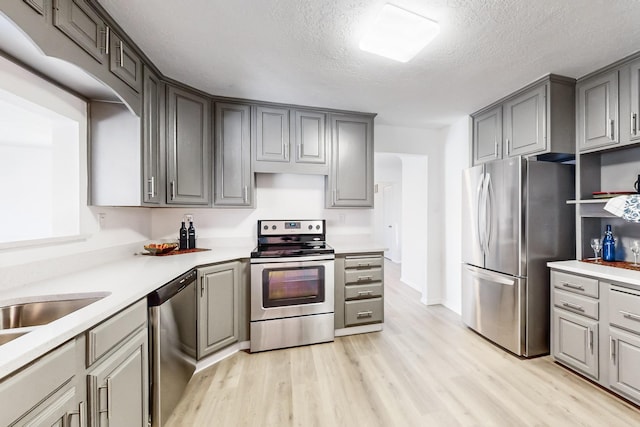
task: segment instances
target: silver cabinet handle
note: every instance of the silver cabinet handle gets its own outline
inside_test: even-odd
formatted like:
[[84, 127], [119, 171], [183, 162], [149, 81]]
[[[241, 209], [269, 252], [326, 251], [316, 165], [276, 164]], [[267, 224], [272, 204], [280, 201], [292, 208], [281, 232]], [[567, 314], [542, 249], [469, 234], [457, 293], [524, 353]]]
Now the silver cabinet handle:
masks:
[[123, 68], [124, 66], [124, 43], [121, 41], [119, 41], [119, 53], [120, 55], [119, 60], [119, 64], [120, 68]]
[[497, 158], [498, 158], [498, 141], [496, 140], [494, 140], [494, 157]]
[[623, 317], [627, 318], [631, 320], [640, 321], [640, 315], [638, 315], [625, 311], [621, 310], [619, 311], [623, 316]]
[[589, 347], [592, 354], [593, 354], [593, 330], [590, 328], [588, 328], [589, 336]]
[[71, 425], [71, 418], [76, 415], [79, 416], [79, 426], [81, 427], [85, 427], [86, 413], [85, 401], [81, 401], [78, 407], [78, 411], [70, 411], [66, 412], [66, 421], [65, 425]]
[[562, 306], [575, 310], [583, 312], [585, 311], [583, 307], [579, 305], [570, 303], [568, 302], [562, 301]]
[[107, 419], [111, 419], [112, 394], [112, 382], [111, 378], [107, 378], [106, 381], [106, 385], [104, 386], [98, 387], [98, 390], [106, 389], [107, 396], [106, 401], [106, 410], [104, 409], [99, 409], [98, 413], [107, 413]]
[[616, 358], [615, 349], [615, 341], [611, 336], [610, 339], [610, 358], [611, 362], [615, 364], [615, 356]]
[[338, 190], [337, 189], [333, 189], [332, 191], [333, 195], [333, 206], [337, 205], [338, 194]]
[[357, 318], [367, 318], [372, 317], [373, 312], [371, 311], [363, 311], [357, 313]]
[[[370, 267], [371, 265], [371, 263], [358, 263], [358, 267]], [[391, 227], [390, 225], [389, 227]]]
[[507, 158], [510, 154], [510, 140], [508, 139], [506, 139], [506, 152]]
[[283, 146], [284, 158], [288, 160], [289, 156], [289, 145], [285, 143]]
[[631, 135], [634, 136], [637, 134], [637, 113], [633, 112], [631, 116], [631, 125], [632, 123], [631, 131]]
[[584, 291], [584, 287], [580, 285], [576, 285], [571, 283], [565, 282], [564, 283], [563, 281], [562, 286], [572, 289], [574, 289]]
[[201, 284], [200, 291], [201, 289], [200, 295], [201, 293], [201, 299], [204, 295], [205, 288], [204, 283], [204, 279], [206, 278], [202, 277], [201, 280]]
[[358, 276], [357, 281], [359, 281], [372, 280], [372, 276], [370, 275], [366, 276]]
[[610, 133], [611, 131], [610, 139], [613, 141], [615, 137], [615, 129], [614, 131], [615, 122], [612, 118], [610, 121]]
[[105, 46], [103, 50], [107, 56], [110, 52], [110, 27], [106, 25], [104, 31], [103, 29], [104, 35], [104, 42]]
[[372, 291], [370, 290], [366, 290], [368, 291], [358, 291], [358, 296], [368, 296], [372, 295]]
[[171, 191], [171, 200], [174, 200], [176, 197], [175, 185], [175, 181], [173, 179], [170, 183]]
[[148, 180], [149, 186], [149, 190], [148, 194], [150, 198], [156, 197], [155, 196], [155, 178], [154, 176], [150, 176], [152, 177]]
[[243, 201], [245, 204], [248, 203], [248, 186], [244, 186], [243, 189]]
[[301, 141], [297, 146], [297, 155], [296, 159], [301, 159], [303, 156], [303, 145]]

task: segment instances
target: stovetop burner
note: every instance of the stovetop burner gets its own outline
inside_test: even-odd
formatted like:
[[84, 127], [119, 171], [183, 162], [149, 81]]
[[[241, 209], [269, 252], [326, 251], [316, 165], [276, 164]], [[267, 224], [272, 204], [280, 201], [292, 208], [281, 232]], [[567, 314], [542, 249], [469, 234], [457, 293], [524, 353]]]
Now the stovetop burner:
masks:
[[334, 249], [325, 243], [325, 220], [260, 220], [258, 223], [258, 245], [251, 254], [251, 258], [301, 257], [306, 256], [334, 254]]

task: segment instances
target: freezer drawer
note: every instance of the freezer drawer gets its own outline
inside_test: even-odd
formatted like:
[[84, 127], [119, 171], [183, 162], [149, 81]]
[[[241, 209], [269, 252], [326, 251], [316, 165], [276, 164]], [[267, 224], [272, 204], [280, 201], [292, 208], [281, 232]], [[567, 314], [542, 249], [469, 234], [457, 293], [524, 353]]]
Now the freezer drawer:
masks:
[[525, 355], [525, 287], [526, 283], [525, 279], [496, 273], [483, 269], [463, 264], [462, 271], [462, 319], [465, 324], [490, 340], [510, 351], [518, 355]]

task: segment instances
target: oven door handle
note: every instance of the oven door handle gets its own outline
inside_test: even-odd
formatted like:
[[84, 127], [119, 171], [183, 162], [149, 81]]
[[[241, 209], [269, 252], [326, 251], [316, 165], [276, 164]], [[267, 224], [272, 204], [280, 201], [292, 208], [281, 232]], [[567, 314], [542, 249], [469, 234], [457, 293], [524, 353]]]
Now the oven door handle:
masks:
[[251, 258], [251, 264], [272, 264], [272, 265], [289, 263], [294, 264], [304, 263], [307, 265], [314, 265], [315, 262], [319, 263], [323, 263], [327, 261], [335, 261], [335, 254], [326, 254], [324, 255], [315, 255], [295, 257], [285, 257], [263, 258]]

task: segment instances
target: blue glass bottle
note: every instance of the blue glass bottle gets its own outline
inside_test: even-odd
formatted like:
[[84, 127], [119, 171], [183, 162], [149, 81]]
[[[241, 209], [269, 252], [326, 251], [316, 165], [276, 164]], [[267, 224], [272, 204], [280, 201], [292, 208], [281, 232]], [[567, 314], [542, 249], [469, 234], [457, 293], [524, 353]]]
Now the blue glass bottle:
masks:
[[605, 235], [603, 241], [603, 261], [615, 261], [615, 240], [611, 229], [611, 225], [606, 225], [606, 230]]

